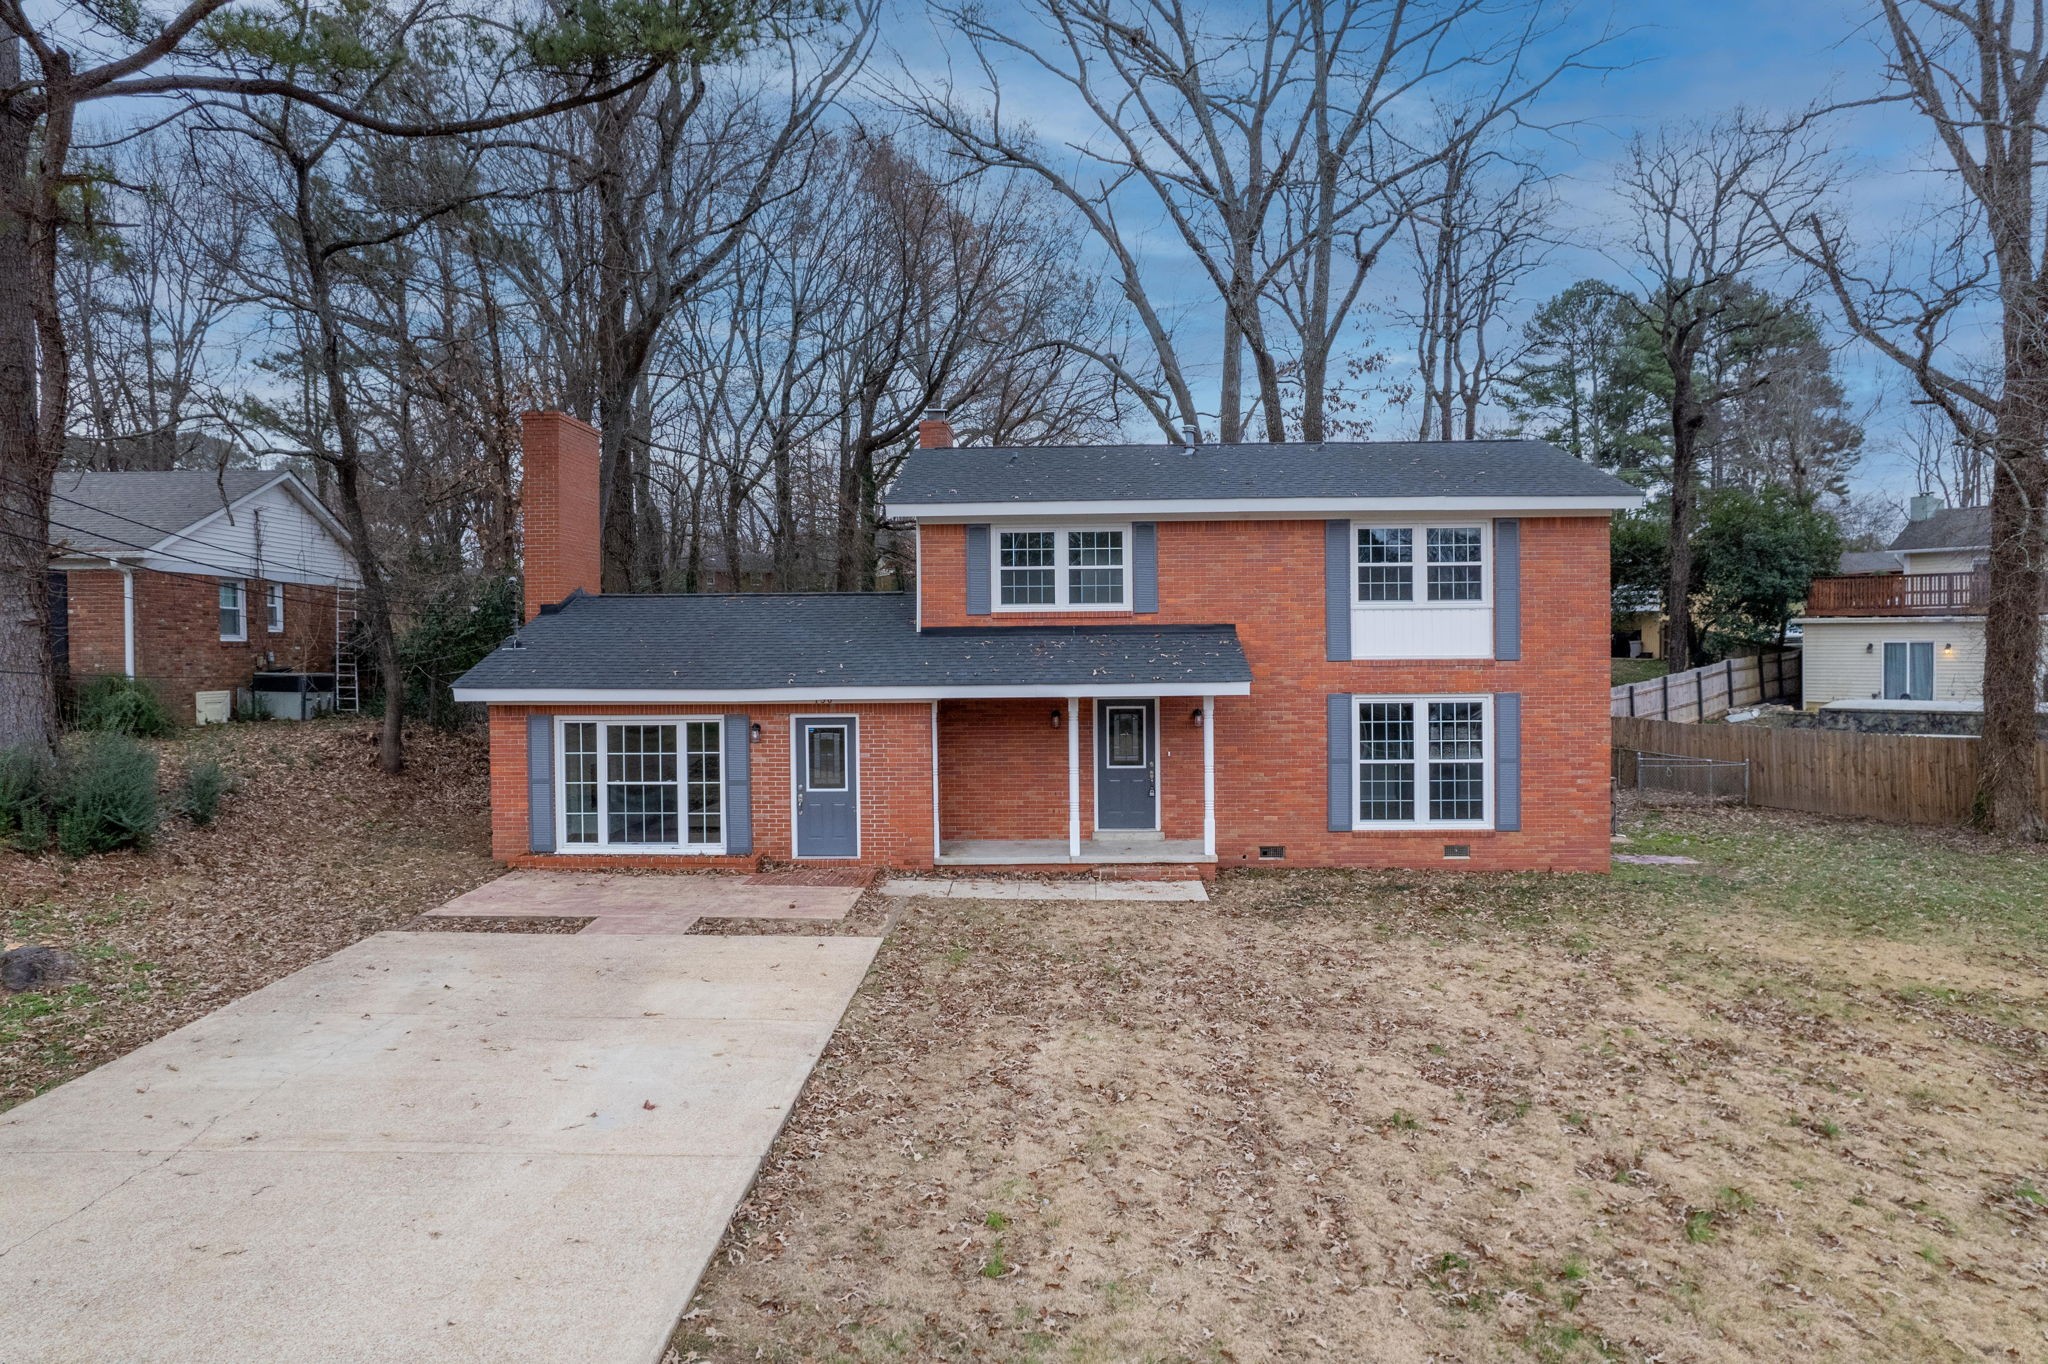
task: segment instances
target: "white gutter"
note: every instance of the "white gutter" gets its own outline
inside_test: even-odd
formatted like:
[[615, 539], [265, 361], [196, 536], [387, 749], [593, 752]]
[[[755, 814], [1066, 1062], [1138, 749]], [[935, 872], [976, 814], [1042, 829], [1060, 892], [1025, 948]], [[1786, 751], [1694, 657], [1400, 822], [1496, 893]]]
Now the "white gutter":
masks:
[[1140, 683], [958, 686], [954, 687], [884, 686], [861, 687], [793, 686], [775, 688], [723, 689], [455, 687], [452, 694], [456, 702], [539, 706], [565, 704], [633, 705], [646, 704], [719, 704], [760, 702], [920, 702], [961, 698], [1063, 698], [1074, 694], [1078, 685], [1084, 695], [1109, 698], [1150, 698], [1183, 695], [1249, 696], [1250, 682], [1216, 682], [1197, 679], [1172, 679]]
[[132, 681], [136, 676], [135, 582], [133, 567], [109, 558], [106, 563], [122, 575], [124, 675]]
[[1173, 499], [1169, 500], [1016, 501], [937, 503], [886, 503], [883, 513], [888, 518], [937, 522], [957, 520], [1041, 519], [1051, 517], [1113, 516], [1123, 520], [1256, 519], [1324, 518], [1338, 514], [1519, 513], [1534, 515], [1588, 514], [1630, 510], [1644, 505], [1642, 494], [1619, 495], [1548, 497], [1453, 496], [1421, 497]]

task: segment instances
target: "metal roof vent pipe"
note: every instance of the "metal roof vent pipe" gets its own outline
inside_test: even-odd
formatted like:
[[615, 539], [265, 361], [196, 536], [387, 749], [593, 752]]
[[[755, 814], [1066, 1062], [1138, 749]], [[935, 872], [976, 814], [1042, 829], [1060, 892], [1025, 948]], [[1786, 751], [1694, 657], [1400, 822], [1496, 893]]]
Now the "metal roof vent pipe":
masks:
[[1198, 448], [1200, 443], [1199, 434], [1199, 425], [1192, 423], [1186, 423], [1182, 429], [1185, 447], [1188, 453], [1193, 454]]

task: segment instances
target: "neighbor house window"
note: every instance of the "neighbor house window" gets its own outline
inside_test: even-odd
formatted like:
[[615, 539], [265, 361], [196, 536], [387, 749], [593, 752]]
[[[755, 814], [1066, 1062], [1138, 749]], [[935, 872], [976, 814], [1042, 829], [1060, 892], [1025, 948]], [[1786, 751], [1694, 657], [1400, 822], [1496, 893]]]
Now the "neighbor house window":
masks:
[[271, 583], [266, 587], [266, 619], [267, 631], [274, 634], [283, 632], [285, 606], [283, 584]]
[[1883, 644], [1883, 699], [1925, 701], [1933, 699], [1934, 645], [1931, 641], [1891, 642]]
[[997, 605], [1012, 609], [1115, 609], [1127, 606], [1130, 595], [1127, 527], [1001, 530], [996, 536]]
[[1476, 697], [1408, 698], [1364, 698], [1357, 701], [1357, 824], [1361, 827], [1463, 825], [1483, 825], [1488, 818], [1488, 736], [1490, 701]]
[[1362, 526], [1356, 529], [1356, 557], [1357, 601], [1363, 605], [1396, 603], [1479, 604], [1485, 600], [1485, 529], [1484, 525], [1405, 526]]
[[716, 852], [723, 850], [721, 721], [569, 721], [563, 722], [560, 771], [561, 847], [568, 849], [652, 849], [668, 851]]
[[238, 642], [247, 639], [245, 586], [242, 582], [229, 580], [219, 583], [219, 637], [224, 642]]

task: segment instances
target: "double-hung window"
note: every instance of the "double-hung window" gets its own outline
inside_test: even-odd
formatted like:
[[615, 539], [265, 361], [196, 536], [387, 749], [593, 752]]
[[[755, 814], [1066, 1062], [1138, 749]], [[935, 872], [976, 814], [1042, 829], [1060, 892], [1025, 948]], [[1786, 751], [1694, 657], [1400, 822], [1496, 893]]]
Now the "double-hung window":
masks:
[[1128, 610], [1131, 600], [1128, 527], [1004, 528], [995, 534], [996, 606], [1010, 610]]
[[712, 720], [566, 720], [561, 724], [560, 799], [561, 820], [559, 846], [568, 851], [637, 850], [713, 853], [723, 851], [722, 721]]
[[1456, 826], [1484, 826], [1490, 819], [1489, 739], [1491, 702], [1487, 697], [1359, 697], [1356, 704], [1357, 826], [1362, 828]]
[[220, 581], [218, 591], [219, 637], [223, 642], [240, 642], [247, 639], [247, 618], [245, 584], [237, 580]]
[[266, 588], [266, 624], [268, 633], [276, 634], [284, 632], [284, 589], [282, 583], [269, 583]]
[[1933, 699], [1934, 645], [1932, 641], [1888, 641], [1883, 644], [1883, 699], [1925, 701]]
[[1359, 605], [1418, 603], [1445, 605], [1478, 605], [1486, 601], [1485, 525], [1377, 525], [1356, 527], [1356, 588]]

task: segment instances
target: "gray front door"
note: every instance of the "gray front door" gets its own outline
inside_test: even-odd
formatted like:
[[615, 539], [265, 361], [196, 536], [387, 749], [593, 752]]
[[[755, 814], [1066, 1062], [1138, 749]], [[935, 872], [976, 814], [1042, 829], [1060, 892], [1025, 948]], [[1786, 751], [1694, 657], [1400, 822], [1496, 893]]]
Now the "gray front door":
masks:
[[850, 858], [859, 856], [859, 827], [857, 723], [853, 717], [800, 717], [795, 723], [795, 856], [802, 858]]
[[1096, 717], [1096, 828], [1103, 830], [1151, 830], [1158, 827], [1157, 812], [1156, 702], [1148, 701], [1117, 701], [1099, 700]]

